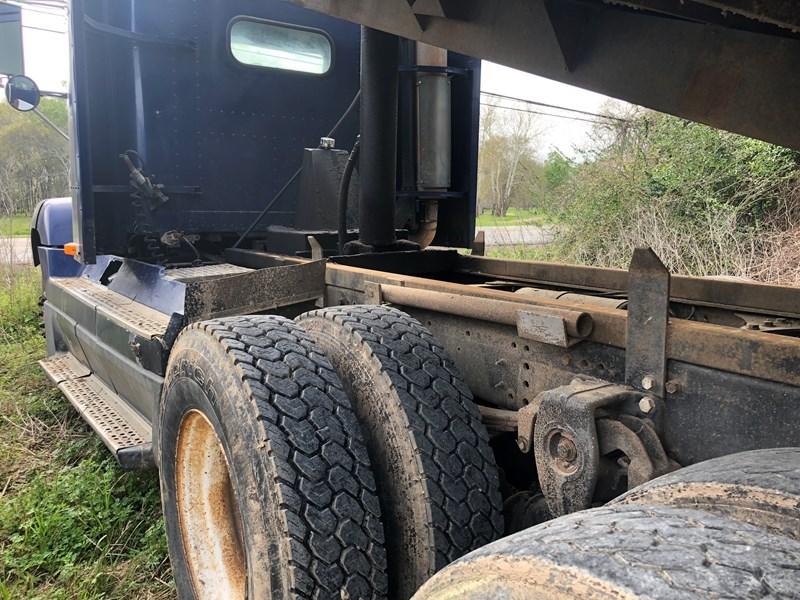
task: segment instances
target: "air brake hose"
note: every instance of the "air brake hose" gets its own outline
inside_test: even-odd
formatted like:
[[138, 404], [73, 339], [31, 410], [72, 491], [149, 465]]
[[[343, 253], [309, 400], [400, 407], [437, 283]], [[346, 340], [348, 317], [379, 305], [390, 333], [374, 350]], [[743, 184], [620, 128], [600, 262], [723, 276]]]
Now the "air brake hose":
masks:
[[355, 167], [358, 161], [360, 149], [360, 134], [357, 138], [349, 155], [341, 178], [338, 194], [338, 254], [344, 255], [344, 246], [347, 240], [347, 220], [348, 200], [351, 178]]

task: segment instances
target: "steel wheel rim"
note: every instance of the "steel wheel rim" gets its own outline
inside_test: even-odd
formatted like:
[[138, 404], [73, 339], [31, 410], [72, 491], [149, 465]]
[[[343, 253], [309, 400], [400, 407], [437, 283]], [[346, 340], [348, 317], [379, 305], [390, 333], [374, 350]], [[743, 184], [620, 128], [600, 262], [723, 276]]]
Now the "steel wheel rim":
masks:
[[197, 599], [225, 598], [245, 600], [246, 562], [241, 533], [241, 519], [231, 481], [229, 466], [224, 449], [211, 423], [203, 413], [197, 410], [191, 410], [184, 415], [179, 428], [175, 466], [177, 511], [186, 562]]

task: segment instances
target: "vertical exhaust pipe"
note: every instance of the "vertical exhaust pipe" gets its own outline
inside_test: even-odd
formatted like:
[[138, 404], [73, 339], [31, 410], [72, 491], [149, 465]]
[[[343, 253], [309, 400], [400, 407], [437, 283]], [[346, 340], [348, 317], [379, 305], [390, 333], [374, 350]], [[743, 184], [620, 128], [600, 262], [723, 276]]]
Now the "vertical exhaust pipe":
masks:
[[361, 108], [360, 117], [361, 141], [359, 170], [360, 182], [359, 225], [359, 239], [356, 244], [350, 243], [350, 251], [364, 252], [393, 246], [396, 242], [394, 224], [397, 158], [397, 116], [398, 94], [399, 40], [396, 36], [366, 27], [361, 28]]

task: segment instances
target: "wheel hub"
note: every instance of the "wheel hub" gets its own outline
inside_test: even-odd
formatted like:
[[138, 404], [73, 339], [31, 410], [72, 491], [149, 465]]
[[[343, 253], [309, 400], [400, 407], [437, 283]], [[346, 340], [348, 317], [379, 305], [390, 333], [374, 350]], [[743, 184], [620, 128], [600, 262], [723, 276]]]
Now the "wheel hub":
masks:
[[200, 600], [214, 598], [245, 599], [246, 564], [241, 532], [241, 519], [231, 481], [228, 463], [223, 447], [211, 423], [205, 415], [197, 410], [191, 410], [184, 415], [179, 428], [175, 466], [178, 514], [184, 552], [196, 595]]

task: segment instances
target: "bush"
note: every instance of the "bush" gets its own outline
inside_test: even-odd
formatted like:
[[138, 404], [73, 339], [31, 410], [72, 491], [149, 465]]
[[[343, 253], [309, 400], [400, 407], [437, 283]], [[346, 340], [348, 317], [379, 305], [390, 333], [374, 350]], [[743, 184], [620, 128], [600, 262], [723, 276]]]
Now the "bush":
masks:
[[797, 153], [789, 150], [666, 115], [648, 113], [627, 123], [596, 131], [595, 144], [584, 156], [584, 161], [571, 169], [569, 179], [557, 188], [555, 209], [564, 224], [555, 250], [559, 258], [572, 262], [626, 268], [634, 246], [650, 245], [672, 271], [696, 275], [756, 275], [767, 253], [770, 235], [786, 226], [785, 219], [780, 223], [776, 216], [794, 212], [791, 207], [798, 184]]

